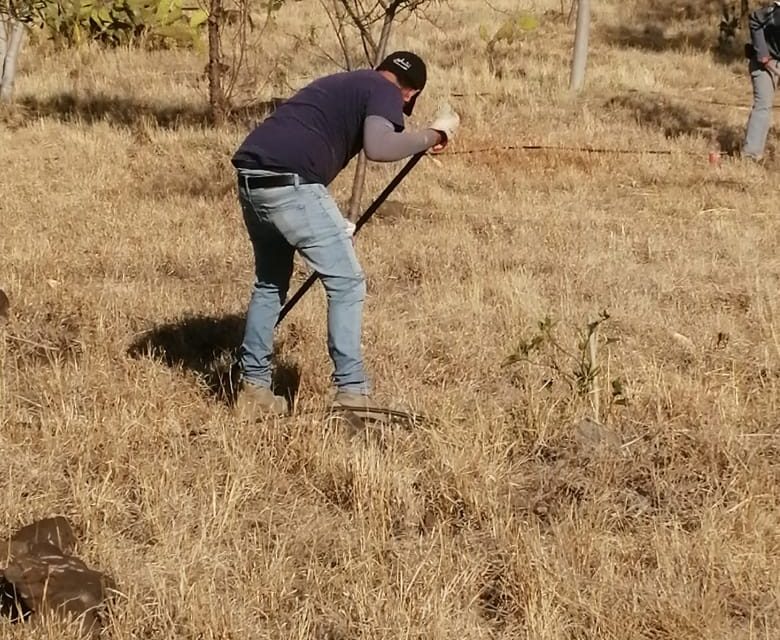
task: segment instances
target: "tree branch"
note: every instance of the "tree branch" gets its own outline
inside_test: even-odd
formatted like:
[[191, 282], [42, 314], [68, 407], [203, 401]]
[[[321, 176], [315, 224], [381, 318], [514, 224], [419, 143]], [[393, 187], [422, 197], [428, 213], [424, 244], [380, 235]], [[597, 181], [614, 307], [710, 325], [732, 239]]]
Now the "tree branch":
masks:
[[[380, 64], [384, 56], [393, 23], [398, 13], [407, 12], [411, 15], [417, 8], [432, 0], [378, 0], [370, 10], [366, 10], [360, 0], [354, 0], [354, 5], [348, 0], [339, 0], [346, 10], [361, 36], [364, 52], [368, 61], [375, 67]], [[357, 159], [357, 163], [355, 172], [347, 217], [354, 222], [358, 218], [365, 178], [367, 160], [365, 153], [361, 151]], [[371, 31], [372, 25], [382, 20], [382, 25], [380, 37], [378, 44], [374, 41]]]
[[[324, 9], [334, 31], [345, 62], [347, 71], [352, 69], [352, 63], [346, 38], [344, 32], [344, 24], [343, 15], [339, 15], [338, 8], [338, 0], [331, 0], [333, 11], [329, 8], [326, 0], [319, 0], [320, 4]], [[338, 64], [323, 48], [318, 46], [318, 48], [327, 59], [338, 65]]]
[[[371, 60], [374, 56], [377, 48], [370, 31], [367, 20], [369, 14], [358, 15], [357, 10], [357, 2], [354, 10], [349, 1], [350, 0], [340, 0], [350, 18], [360, 33], [363, 44], [364, 52], [368, 60]], [[366, 49], [367, 45], [371, 52]]]

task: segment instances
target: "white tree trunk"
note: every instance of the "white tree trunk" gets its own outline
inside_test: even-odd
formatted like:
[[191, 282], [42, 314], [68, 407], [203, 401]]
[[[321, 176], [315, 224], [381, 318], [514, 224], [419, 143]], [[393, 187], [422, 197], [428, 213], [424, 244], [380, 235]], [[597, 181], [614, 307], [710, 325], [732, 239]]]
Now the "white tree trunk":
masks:
[[5, 57], [7, 48], [7, 33], [6, 26], [8, 18], [5, 14], [0, 13], [0, 79], [2, 76], [2, 70], [4, 66]]
[[11, 102], [13, 94], [17, 64], [23, 41], [25, 30], [24, 24], [15, 20], [5, 19], [3, 29], [6, 41], [4, 55], [2, 58], [2, 72], [0, 75], [0, 102]]
[[588, 46], [590, 23], [590, 0], [578, 0], [577, 20], [576, 31], [570, 81], [570, 88], [576, 91], [580, 90], [584, 84], [585, 72], [587, 64]]

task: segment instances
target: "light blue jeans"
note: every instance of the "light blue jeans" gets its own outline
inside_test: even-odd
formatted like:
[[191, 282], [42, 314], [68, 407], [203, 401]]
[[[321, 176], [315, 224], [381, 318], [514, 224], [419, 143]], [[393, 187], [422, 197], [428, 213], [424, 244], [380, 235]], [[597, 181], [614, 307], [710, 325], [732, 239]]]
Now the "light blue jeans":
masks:
[[749, 68], [753, 89], [753, 106], [747, 122], [745, 137], [742, 150], [743, 155], [759, 160], [763, 155], [766, 142], [772, 119], [772, 112], [775, 88], [775, 80], [773, 74], [767, 70], [754, 59], [750, 59]]
[[332, 380], [339, 391], [366, 394], [370, 391], [361, 353], [362, 309], [366, 291], [364, 274], [357, 259], [345, 219], [324, 185], [308, 184], [249, 190], [243, 179], [248, 176], [279, 175], [266, 171], [238, 170], [238, 194], [247, 231], [253, 247], [255, 260], [255, 282], [248, 309], [244, 337], [239, 356], [243, 380], [251, 384], [270, 387], [274, 328], [289, 288], [295, 249], [299, 252], [312, 270], [319, 274], [327, 295], [328, 349], [334, 368]]

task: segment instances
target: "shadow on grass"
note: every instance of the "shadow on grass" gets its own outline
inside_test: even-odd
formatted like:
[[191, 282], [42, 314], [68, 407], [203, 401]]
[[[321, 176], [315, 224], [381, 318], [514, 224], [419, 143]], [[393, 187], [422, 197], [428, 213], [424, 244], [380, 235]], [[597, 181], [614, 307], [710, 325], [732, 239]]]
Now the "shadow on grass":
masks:
[[602, 33], [610, 43], [623, 48], [633, 48], [656, 52], [673, 51], [686, 51], [691, 49], [706, 50], [711, 48], [713, 38], [711, 34], [704, 30], [700, 30], [690, 33], [683, 33], [667, 36], [664, 27], [658, 24], [650, 24], [642, 27], [627, 26], [623, 25], [604, 27]]
[[717, 141], [721, 152], [730, 156], [739, 155], [743, 136], [743, 128], [727, 124], [697, 112], [685, 105], [673, 102], [659, 95], [633, 92], [626, 95], [615, 96], [607, 101], [606, 108], [627, 112], [641, 125], [654, 127], [662, 130], [667, 138], [673, 139], [682, 136], [701, 136]]
[[751, 8], [746, 0], [657, 0], [650, 3], [643, 3], [631, 11], [630, 18], [621, 24], [608, 25], [598, 31], [608, 43], [621, 47], [656, 52], [684, 52], [696, 51], [709, 52], [715, 62], [726, 65], [745, 59], [745, 45], [750, 39], [746, 29], [746, 14]]
[[714, 61], [723, 65], [730, 65], [735, 62], [746, 61], [744, 44], [736, 39], [719, 42], [715, 32], [699, 29], [689, 32], [678, 33], [668, 36], [663, 25], [655, 24], [650, 24], [643, 27], [613, 26], [607, 26], [600, 30], [602, 37], [611, 44], [626, 49], [637, 49], [653, 52], [671, 52], [684, 53], [692, 51], [699, 51], [708, 52]]
[[[146, 357], [159, 359], [168, 366], [195, 373], [204, 382], [210, 393], [229, 405], [234, 403], [239, 383], [239, 373], [236, 361], [244, 330], [245, 320], [243, 316], [233, 314], [218, 317], [202, 316], [189, 316], [173, 322], [160, 325], [146, 332], [134, 341], [126, 351], [129, 356], [135, 358]], [[274, 362], [273, 387], [276, 392], [287, 397], [291, 404], [294, 400], [300, 381], [300, 372], [297, 367], [281, 359]]]
[[[147, 123], [156, 124], [159, 128], [172, 129], [186, 126], [202, 127], [211, 126], [208, 105], [176, 104], [159, 104], [122, 96], [103, 94], [81, 96], [74, 92], [65, 92], [44, 98], [33, 96], [24, 96], [17, 101], [23, 108], [28, 119], [46, 118], [66, 122], [78, 122], [90, 124], [104, 122], [117, 126], [131, 126]], [[227, 120], [242, 123], [259, 121], [272, 112], [282, 102], [281, 97], [266, 101], [261, 101], [244, 107], [231, 109]]]

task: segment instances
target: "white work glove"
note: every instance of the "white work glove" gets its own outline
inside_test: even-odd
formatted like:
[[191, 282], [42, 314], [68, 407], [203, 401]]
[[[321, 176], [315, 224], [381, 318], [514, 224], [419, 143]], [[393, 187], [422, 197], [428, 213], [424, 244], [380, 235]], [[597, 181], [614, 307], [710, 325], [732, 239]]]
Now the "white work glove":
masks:
[[349, 237], [353, 237], [356, 229], [356, 225], [351, 221], [347, 218], [344, 218], [344, 222], [347, 233]]
[[443, 103], [436, 113], [433, 121], [428, 127], [432, 129], [443, 133], [446, 137], [446, 142], [453, 138], [460, 124], [460, 116], [454, 111], [449, 103]]

